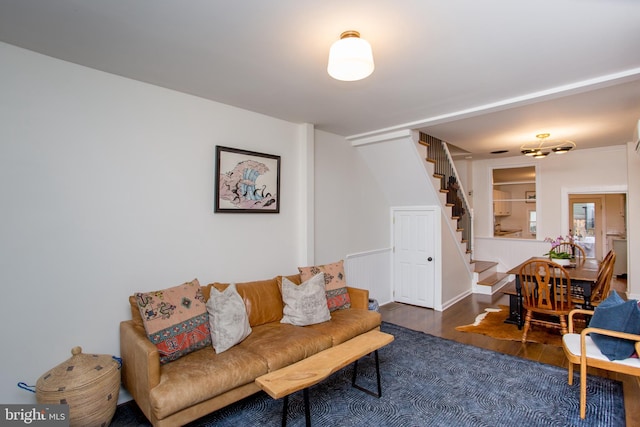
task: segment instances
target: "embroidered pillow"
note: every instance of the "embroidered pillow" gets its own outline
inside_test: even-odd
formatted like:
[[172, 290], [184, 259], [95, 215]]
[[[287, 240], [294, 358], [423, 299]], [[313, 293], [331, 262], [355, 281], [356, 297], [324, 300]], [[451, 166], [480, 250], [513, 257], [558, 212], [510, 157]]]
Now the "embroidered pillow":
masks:
[[351, 307], [350, 297], [347, 289], [346, 278], [344, 270], [343, 259], [338, 262], [330, 264], [306, 267], [299, 267], [298, 269], [301, 275], [301, 280], [306, 281], [319, 273], [324, 273], [325, 281], [325, 287], [327, 302], [330, 311], [334, 311], [340, 309], [346, 309]]
[[155, 344], [159, 352], [161, 365], [211, 344], [208, 316], [203, 295], [198, 280], [194, 280], [181, 285], [159, 291], [135, 294], [137, 303], [148, 338]]
[[295, 284], [285, 277], [282, 278], [282, 295], [284, 304], [282, 323], [287, 323], [298, 326], [304, 326], [324, 322], [330, 320], [331, 316], [327, 304], [325, 293], [325, 287], [324, 274], [320, 273], [299, 285]]
[[[637, 300], [624, 301], [615, 291], [611, 291], [610, 295], [595, 309], [594, 314], [589, 324], [589, 327], [599, 328], [635, 334], [640, 334], [640, 311]], [[601, 352], [611, 360], [619, 360], [631, 357], [634, 352], [634, 342], [629, 340], [592, 333], [590, 336]]]
[[234, 283], [233, 283], [221, 291], [212, 286], [211, 289], [210, 297], [206, 304], [207, 311], [209, 315], [209, 322], [211, 334], [211, 342], [217, 354], [222, 353], [245, 339], [252, 331], [249, 323], [248, 316], [244, 302], [238, 292]]

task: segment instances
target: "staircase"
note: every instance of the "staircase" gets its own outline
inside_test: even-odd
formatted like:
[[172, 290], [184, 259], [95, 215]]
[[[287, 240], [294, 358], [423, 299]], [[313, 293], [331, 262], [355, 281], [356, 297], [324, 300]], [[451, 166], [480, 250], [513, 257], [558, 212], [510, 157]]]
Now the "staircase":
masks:
[[426, 155], [425, 159], [428, 164], [433, 165], [432, 172], [432, 182], [435, 188], [439, 189], [441, 196], [441, 205], [451, 210], [451, 219], [456, 222], [453, 228], [460, 233], [460, 242], [465, 245], [464, 251], [470, 255], [472, 252], [472, 234], [471, 230], [472, 222], [469, 206], [464, 190], [459, 182], [458, 176], [446, 143], [438, 139], [424, 133], [420, 132], [419, 137], [419, 144], [426, 147]]
[[436, 138], [421, 132], [419, 136], [419, 145], [426, 147], [426, 154], [425, 159], [428, 165], [433, 165], [432, 169], [428, 166], [428, 170], [432, 172], [432, 183], [435, 189], [439, 189], [441, 205], [451, 211], [452, 226], [458, 235], [461, 249], [466, 255], [469, 262], [473, 264], [473, 275], [472, 292], [478, 294], [492, 295], [509, 283], [509, 274], [496, 272], [497, 262], [472, 260], [472, 218], [464, 190], [458, 180], [458, 176], [446, 143]]
[[471, 262], [472, 247], [470, 237], [471, 217], [464, 193], [457, 181], [457, 176], [448, 150], [445, 143], [421, 132], [420, 137], [418, 142], [420, 146], [426, 147], [426, 154], [425, 158], [427, 170], [431, 173], [431, 179], [433, 187], [439, 190], [439, 194], [440, 204], [451, 212], [450, 221], [452, 230], [455, 230], [460, 247], [460, 252], [466, 257], [467, 262]]
[[505, 273], [496, 272], [497, 262], [487, 261], [472, 261], [474, 264], [473, 293], [476, 294], [493, 295], [509, 283], [509, 274]]

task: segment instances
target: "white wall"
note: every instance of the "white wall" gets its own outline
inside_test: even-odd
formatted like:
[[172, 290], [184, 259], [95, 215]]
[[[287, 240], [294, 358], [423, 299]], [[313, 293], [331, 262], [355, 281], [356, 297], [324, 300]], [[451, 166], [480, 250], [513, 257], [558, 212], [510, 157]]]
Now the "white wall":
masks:
[[[446, 196], [440, 192], [439, 182], [433, 178], [433, 165], [425, 160], [427, 150], [416, 142], [417, 134], [410, 131], [398, 131], [352, 141], [371, 170], [376, 170], [375, 177], [381, 190], [394, 208], [424, 206], [443, 206]], [[450, 305], [471, 292], [471, 268], [468, 260], [461, 247], [460, 238], [455, 231], [457, 223], [450, 220], [451, 210], [447, 207], [443, 212], [441, 236], [439, 274], [436, 274], [436, 291], [434, 309], [439, 310], [445, 309]], [[465, 166], [465, 173], [470, 169]]]
[[[627, 154], [626, 145], [601, 149], [577, 150], [562, 156], [552, 156], [536, 161], [526, 159], [524, 156], [489, 160], [475, 161], [473, 165], [475, 229], [474, 259], [498, 261], [506, 270], [517, 265], [528, 257], [542, 255], [548, 248], [548, 244], [543, 242], [544, 238], [567, 234], [569, 230], [568, 193], [627, 193]], [[499, 239], [492, 238], [491, 195], [491, 172], [493, 168], [501, 167], [525, 166], [533, 164], [537, 165], [537, 240]], [[640, 196], [639, 191], [629, 188], [628, 198], [631, 200]], [[630, 210], [628, 218], [633, 218]]]
[[627, 153], [628, 165], [627, 169], [628, 179], [627, 211], [628, 215], [627, 226], [628, 258], [628, 280], [627, 285], [630, 298], [640, 299], [640, 263], [635, 262], [636, 256], [640, 257], [640, 226], [638, 219], [640, 216], [640, 154], [635, 151], [636, 142], [627, 143]]
[[458, 236], [451, 236], [451, 228], [448, 223], [452, 222], [449, 209], [443, 209], [441, 217], [441, 253], [440, 257], [441, 261], [441, 272], [442, 272], [440, 296], [435, 309], [441, 311], [445, 310], [459, 300], [472, 293], [472, 284], [473, 274], [469, 267], [468, 262], [465, 257], [458, 255], [461, 249], [459, 243]]
[[342, 137], [320, 131], [315, 131], [315, 201], [315, 261], [319, 264], [334, 262], [350, 254], [388, 248], [390, 244], [389, 228], [390, 224], [389, 203], [378, 182], [356, 147], [354, 147]]
[[430, 178], [424, 165], [423, 154], [418, 153], [412, 132], [407, 131], [399, 136], [395, 134], [379, 136], [379, 139], [371, 141], [352, 141], [360, 154], [370, 169], [375, 171], [374, 175], [376, 182], [391, 206], [424, 206], [438, 204], [438, 192], [427, 182]]
[[[0, 43], [0, 196], [2, 211], [0, 222], [0, 279], [3, 291], [0, 308], [5, 347], [1, 354], [0, 403], [35, 402], [34, 395], [15, 387], [20, 380], [33, 385], [41, 374], [70, 357], [70, 349], [78, 344], [91, 353], [119, 355], [118, 323], [130, 317], [127, 298], [131, 293], [173, 286], [196, 277], [204, 284], [214, 281], [243, 281], [294, 273], [302, 261], [300, 247], [306, 244], [298, 223], [305, 213], [300, 197], [304, 159], [300, 159], [301, 126], [67, 63]], [[213, 214], [214, 147], [218, 144], [282, 156], [281, 214]], [[318, 251], [327, 259], [330, 251]]]
[[[118, 323], [130, 317], [127, 298], [131, 293], [171, 286], [196, 277], [204, 284], [214, 281], [245, 281], [295, 273], [299, 265], [333, 262], [350, 254], [384, 250], [389, 248], [389, 205], [367, 165], [355, 147], [338, 136], [228, 106], [67, 63], [0, 43], [0, 93], [0, 195], [3, 201], [0, 248], [0, 278], [7, 292], [2, 299], [2, 323], [20, 321], [20, 327], [6, 332], [6, 338], [17, 350], [1, 353], [0, 402], [17, 403], [32, 401], [35, 396], [16, 387], [19, 380], [33, 385], [42, 373], [70, 357], [70, 348], [79, 344], [88, 352], [119, 355]], [[214, 151], [216, 144], [282, 155], [281, 214], [213, 214]], [[381, 277], [371, 290], [389, 286], [389, 278]]]

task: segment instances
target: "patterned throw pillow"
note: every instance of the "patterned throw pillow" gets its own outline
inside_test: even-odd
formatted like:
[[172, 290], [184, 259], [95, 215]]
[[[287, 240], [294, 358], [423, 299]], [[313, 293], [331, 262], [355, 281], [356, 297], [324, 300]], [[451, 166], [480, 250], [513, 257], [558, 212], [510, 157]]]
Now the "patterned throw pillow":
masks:
[[328, 307], [331, 312], [340, 309], [346, 309], [351, 307], [350, 297], [347, 288], [346, 279], [344, 269], [343, 260], [339, 260], [341, 261], [330, 264], [306, 267], [298, 267], [302, 281], [307, 281], [320, 272], [324, 273], [325, 277], [325, 287]]
[[208, 316], [203, 295], [198, 280], [194, 280], [181, 285], [159, 291], [135, 294], [136, 299], [148, 338], [156, 345], [160, 354], [160, 364], [175, 360], [180, 357], [211, 344], [211, 339]]
[[246, 309], [243, 300], [237, 291], [236, 285], [233, 283], [221, 291], [212, 286], [210, 297], [206, 304], [206, 306], [209, 316], [209, 322], [211, 333], [211, 342], [217, 354], [222, 353], [245, 339], [252, 331], [250, 326]]
[[331, 317], [326, 301], [324, 279], [324, 274], [320, 273], [298, 286], [285, 277], [282, 280], [282, 295], [284, 304], [282, 323], [286, 323], [298, 326], [304, 326], [329, 321]]

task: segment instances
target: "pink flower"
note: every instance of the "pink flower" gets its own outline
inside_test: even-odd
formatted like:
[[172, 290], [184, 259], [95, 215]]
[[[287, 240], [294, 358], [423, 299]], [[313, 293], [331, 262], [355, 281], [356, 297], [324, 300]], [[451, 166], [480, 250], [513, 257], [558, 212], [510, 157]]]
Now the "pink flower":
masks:
[[572, 235], [569, 235], [565, 236], [558, 236], [557, 238], [553, 239], [548, 237], [543, 240], [546, 242], [550, 242], [552, 247], [559, 245], [560, 243], [567, 242], [574, 243], [574, 239]]

